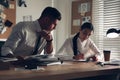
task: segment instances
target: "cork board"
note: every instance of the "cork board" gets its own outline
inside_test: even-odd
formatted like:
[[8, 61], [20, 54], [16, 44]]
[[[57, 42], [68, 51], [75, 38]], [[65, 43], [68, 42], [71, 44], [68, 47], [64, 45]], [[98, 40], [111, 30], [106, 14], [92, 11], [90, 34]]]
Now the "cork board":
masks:
[[[4, 19], [2, 20], [4, 20], [3, 24], [5, 24], [6, 19], [7, 20], [13, 23], [12, 24], [10, 27], [6, 27], [6, 31], [3, 33], [1, 34], [0, 32], [0, 39], [7, 39], [10, 34], [11, 31], [13, 26], [15, 25], [16, 21], [16, 0], [9, 0], [9, 7], [8, 8], [4, 7], [3, 6], [4, 9], [2, 13], [2, 18], [4, 15]], [[1, 3], [0, 5], [1, 7]]]
[[85, 22], [92, 22], [92, 0], [75, 0], [77, 1], [73, 1], [72, 4], [72, 11], [71, 9], [72, 13], [72, 17], [71, 20], [72, 18], [71, 22], [72, 20], [71, 25], [71, 34], [74, 34], [78, 32], [79, 31], [79, 27]]

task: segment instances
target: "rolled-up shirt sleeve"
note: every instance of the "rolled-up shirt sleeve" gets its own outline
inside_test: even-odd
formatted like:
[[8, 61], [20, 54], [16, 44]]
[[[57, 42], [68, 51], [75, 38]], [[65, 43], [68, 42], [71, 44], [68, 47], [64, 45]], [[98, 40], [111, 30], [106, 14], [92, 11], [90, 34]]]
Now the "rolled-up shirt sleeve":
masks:
[[5, 56], [6, 55], [10, 53], [13, 54], [13, 52], [18, 45], [22, 38], [22, 34], [23, 34], [22, 28], [19, 27], [22, 27], [21, 23], [19, 23], [15, 26], [14, 26], [12, 31], [10, 35], [4, 45], [2, 46], [1, 51], [1, 55]]
[[101, 54], [99, 49], [97, 47], [94, 42], [90, 40], [90, 45], [89, 43], [90, 48], [94, 53], [95, 55], [98, 59], [100, 62], [102, 59], [102, 54]]

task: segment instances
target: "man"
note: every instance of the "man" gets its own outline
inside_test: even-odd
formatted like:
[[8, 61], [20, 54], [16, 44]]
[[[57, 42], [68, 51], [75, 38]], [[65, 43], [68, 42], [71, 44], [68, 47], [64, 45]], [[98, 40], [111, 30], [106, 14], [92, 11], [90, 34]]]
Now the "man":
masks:
[[[21, 22], [17, 24], [14, 26], [10, 35], [5, 43], [2, 48], [1, 54], [2, 56], [11, 57], [15, 57], [19, 56], [23, 57], [31, 55], [35, 55], [36, 54], [41, 53], [41, 52], [44, 48], [44, 53], [47, 54], [51, 54], [53, 50], [52, 40], [53, 40], [51, 33], [51, 31], [55, 29], [57, 24], [60, 19], [61, 21], [61, 14], [56, 8], [50, 7], [46, 7], [43, 11], [39, 19], [35, 21], [31, 21]], [[39, 39], [41, 40], [38, 40]], [[40, 45], [37, 45], [38, 44]]]

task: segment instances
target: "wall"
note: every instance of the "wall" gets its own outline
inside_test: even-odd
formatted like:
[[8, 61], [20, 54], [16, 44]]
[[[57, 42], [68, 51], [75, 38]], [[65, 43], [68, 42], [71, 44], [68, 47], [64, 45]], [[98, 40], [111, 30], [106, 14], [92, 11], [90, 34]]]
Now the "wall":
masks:
[[71, 0], [55, 0], [58, 2], [55, 2], [54, 6], [60, 10], [62, 14], [62, 21], [61, 19], [60, 24], [59, 22], [54, 35], [56, 35], [56, 51], [58, 51], [58, 50], [62, 45], [66, 38], [68, 38], [70, 36], [71, 26]]
[[[22, 7], [24, 6], [20, 7], [17, 5], [16, 6], [16, 23], [20, 22], [18, 21], [23, 21], [23, 16], [33, 15], [32, 16], [33, 21], [34, 20], [38, 19], [43, 9], [47, 6], [52, 6], [52, 0], [25, 0], [27, 5], [27, 7]], [[18, 3], [16, 0], [16, 5]]]

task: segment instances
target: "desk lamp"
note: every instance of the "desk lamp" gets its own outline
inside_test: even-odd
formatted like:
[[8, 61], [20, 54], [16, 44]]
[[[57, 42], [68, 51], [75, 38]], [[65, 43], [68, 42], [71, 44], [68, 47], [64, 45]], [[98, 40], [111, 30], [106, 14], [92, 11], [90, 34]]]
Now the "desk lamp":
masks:
[[119, 36], [120, 30], [118, 30], [114, 28], [110, 28], [110, 30], [109, 28], [106, 34], [108, 38], [115, 38]]

